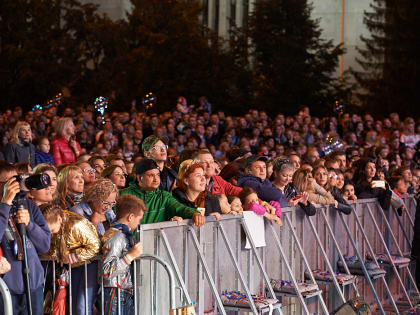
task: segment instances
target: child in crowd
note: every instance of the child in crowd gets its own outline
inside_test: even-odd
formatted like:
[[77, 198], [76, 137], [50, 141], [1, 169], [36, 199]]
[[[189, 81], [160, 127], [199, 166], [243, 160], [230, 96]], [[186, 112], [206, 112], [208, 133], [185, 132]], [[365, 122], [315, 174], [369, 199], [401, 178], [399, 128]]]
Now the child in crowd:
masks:
[[342, 191], [342, 194], [344, 199], [349, 201], [350, 200], [357, 200], [357, 196], [355, 194], [355, 189], [353, 183], [352, 183], [348, 181], [344, 184]]
[[[104, 288], [104, 313], [110, 315], [129, 315], [134, 314], [133, 276], [132, 273], [131, 263], [142, 254], [142, 242], [135, 243], [133, 232], [139, 225], [145, 211], [146, 207], [143, 201], [132, 195], [123, 195], [117, 200], [116, 207], [116, 220], [106, 232], [104, 236], [104, 241], [102, 259], [102, 265]], [[118, 310], [118, 287], [120, 290], [120, 306], [121, 314]]]
[[277, 224], [282, 225], [282, 221], [281, 219], [282, 215], [281, 208], [278, 202], [274, 201], [270, 201], [270, 203], [264, 202], [260, 202], [257, 194], [254, 189], [248, 187], [244, 187], [242, 191], [240, 192], [239, 197], [243, 206], [243, 211], [254, 211], [258, 215], [264, 216], [270, 220]]
[[230, 202], [231, 209], [231, 213], [234, 214], [239, 214], [243, 212], [242, 202], [238, 196], [231, 195], [227, 197], [229, 204]]
[[55, 165], [53, 157], [49, 152], [50, 152], [50, 143], [47, 137], [46, 137], [41, 136], [36, 138], [33, 142], [35, 146], [36, 150], [35, 151], [35, 165], [42, 164], [40, 163], [45, 163]]

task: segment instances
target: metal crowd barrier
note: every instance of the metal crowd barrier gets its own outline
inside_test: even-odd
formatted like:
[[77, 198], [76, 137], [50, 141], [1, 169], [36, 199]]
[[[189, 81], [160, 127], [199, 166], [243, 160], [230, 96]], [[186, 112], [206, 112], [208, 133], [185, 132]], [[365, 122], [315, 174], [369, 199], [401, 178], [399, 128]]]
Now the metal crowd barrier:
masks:
[[[370, 304], [372, 309], [382, 314], [400, 314], [415, 307], [418, 299], [412, 298], [420, 295], [413, 276], [413, 263], [400, 264], [392, 259], [398, 256], [408, 256], [410, 252], [416, 206], [414, 198], [406, 198], [407, 211], [400, 217], [394, 208], [384, 211], [375, 199], [352, 202], [353, 212], [349, 215], [344, 215], [331, 207], [318, 207], [316, 216], [307, 217], [300, 208], [283, 208], [284, 227], [265, 221], [265, 236], [266, 246], [256, 248], [243, 215], [225, 215], [217, 222], [214, 217], [207, 217], [205, 225], [199, 228], [193, 227], [188, 219], [179, 224], [175, 221], [141, 225], [137, 235], [143, 244], [144, 255], [134, 264], [134, 289], [135, 315], [161, 315], [176, 307], [195, 304], [197, 314], [260, 314], [251, 298], [255, 293], [278, 299], [278, 303], [266, 307], [260, 312], [271, 314], [328, 314], [350, 299], [360, 296]], [[345, 282], [339, 283], [336, 276], [338, 260], [343, 262], [344, 273], [351, 275], [344, 256], [355, 256], [362, 262], [360, 275]], [[221, 294], [224, 290], [233, 291], [240, 290], [251, 302], [248, 308], [223, 305]], [[370, 276], [365, 264], [367, 254], [373, 257], [382, 252], [389, 261], [387, 265], [374, 259], [369, 261], [387, 272], [378, 276]], [[289, 281], [293, 284], [294, 292], [276, 292], [271, 284], [271, 279]], [[317, 269], [328, 271], [332, 277], [327, 281], [317, 281], [312, 271]], [[308, 293], [297, 289], [302, 282], [311, 283], [315, 289]], [[245, 249], [244, 241], [247, 237], [250, 242], [250, 249]], [[163, 275], [161, 265], [170, 276]], [[103, 296], [99, 295], [99, 303], [103, 303]]]
[[3, 311], [4, 312], [0, 314], [13, 314], [12, 302], [10, 292], [6, 284], [5, 283], [1, 277], [0, 280], [0, 293], [2, 297], [3, 303], [3, 310], [0, 310], [1, 311]]

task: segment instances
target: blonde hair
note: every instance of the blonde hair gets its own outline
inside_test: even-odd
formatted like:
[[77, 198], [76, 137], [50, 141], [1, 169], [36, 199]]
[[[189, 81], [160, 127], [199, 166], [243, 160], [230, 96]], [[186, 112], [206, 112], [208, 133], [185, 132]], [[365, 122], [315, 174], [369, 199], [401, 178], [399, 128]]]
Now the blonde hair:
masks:
[[298, 169], [293, 175], [293, 182], [296, 187], [299, 191], [304, 192], [308, 190], [310, 184], [310, 180], [309, 180], [311, 172], [307, 169]]
[[110, 180], [106, 178], [100, 178], [93, 183], [85, 193], [84, 200], [91, 206], [96, 201], [102, 201], [106, 199], [110, 194], [114, 192], [118, 192], [117, 186]]
[[54, 126], [55, 127], [56, 135], [57, 137], [61, 137], [66, 135], [66, 130], [69, 124], [74, 122], [73, 121], [72, 118], [68, 117], [63, 117], [56, 121], [56, 122]]
[[[15, 143], [21, 144], [19, 137], [19, 133], [22, 128], [25, 127], [29, 127], [31, 131], [31, 125], [25, 121], [18, 121], [15, 126], [12, 133], [11, 142], [17, 142]], [[31, 142], [32, 140], [32, 132], [31, 132], [30, 139]]]
[[67, 166], [60, 171], [57, 178], [57, 189], [58, 197], [60, 204], [63, 208], [67, 208], [66, 201], [66, 197], [69, 192], [69, 188], [68, 190], [70, 176], [76, 172], [83, 174], [82, 170], [77, 166], [69, 165], [71, 166]]

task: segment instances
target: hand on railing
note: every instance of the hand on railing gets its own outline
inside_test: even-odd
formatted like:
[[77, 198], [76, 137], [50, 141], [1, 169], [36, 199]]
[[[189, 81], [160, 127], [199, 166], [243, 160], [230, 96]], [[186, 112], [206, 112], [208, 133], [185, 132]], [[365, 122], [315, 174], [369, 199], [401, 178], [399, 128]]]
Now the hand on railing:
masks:
[[143, 247], [141, 242], [137, 242], [127, 254], [131, 260], [131, 261], [136, 259], [142, 255], [143, 251]]

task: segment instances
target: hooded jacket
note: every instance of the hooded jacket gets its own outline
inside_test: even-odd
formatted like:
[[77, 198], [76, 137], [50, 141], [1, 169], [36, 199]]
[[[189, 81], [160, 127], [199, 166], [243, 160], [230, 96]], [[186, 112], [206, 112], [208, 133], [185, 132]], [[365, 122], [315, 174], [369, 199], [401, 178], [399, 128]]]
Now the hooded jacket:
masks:
[[[26, 206], [30, 216], [30, 224], [26, 227], [27, 239], [27, 254], [30, 273], [30, 287], [32, 291], [39, 288], [43, 285], [44, 277], [44, 270], [37, 255], [46, 253], [49, 249], [50, 245], [50, 231], [38, 206], [32, 200], [26, 199]], [[17, 260], [14, 254], [13, 242], [10, 238], [10, 232], [8, 232], [8, 223], [7, 219], [12, 207], [4, 203], [0, 203], [0, 233], [1, 247], [3, 252], [3, 256], [7, 259], [11, 266], [11, 270], [2, 277], [13, 294], [24, 294], [25, 289], [22, 271], [22, 267], [23, 261]]]
[[185, 206], [174, 198], [169, 192], [159, 189], [159, 188], [153, 191], [149, 191], [141, 190], [136, 183], [130, 183], [128, 188], [123, 189], [120, 191], [120, 195], [130, 194], [135, 196], [144, 201], [147, 209], [141, 222], [141, 224], [155, 223], [165, 221], [169, 221], [172, 217], [177, 216], [187, 219], [191, 219], [194, 213], [200, 213], [197, 209]]
[[266, 202], [272, 201], [276, 201], [280, 203], [281, 207], [288, 207], [289, 203], [284, 195], [281, 190], [276, 187], [267, 179], [263, 181], [258, 177], [247, 174], [241, 174], [238, 180], [238, 185], [242, 187], [249, 187], [253, 188], [256, 192], [259, 198]]

